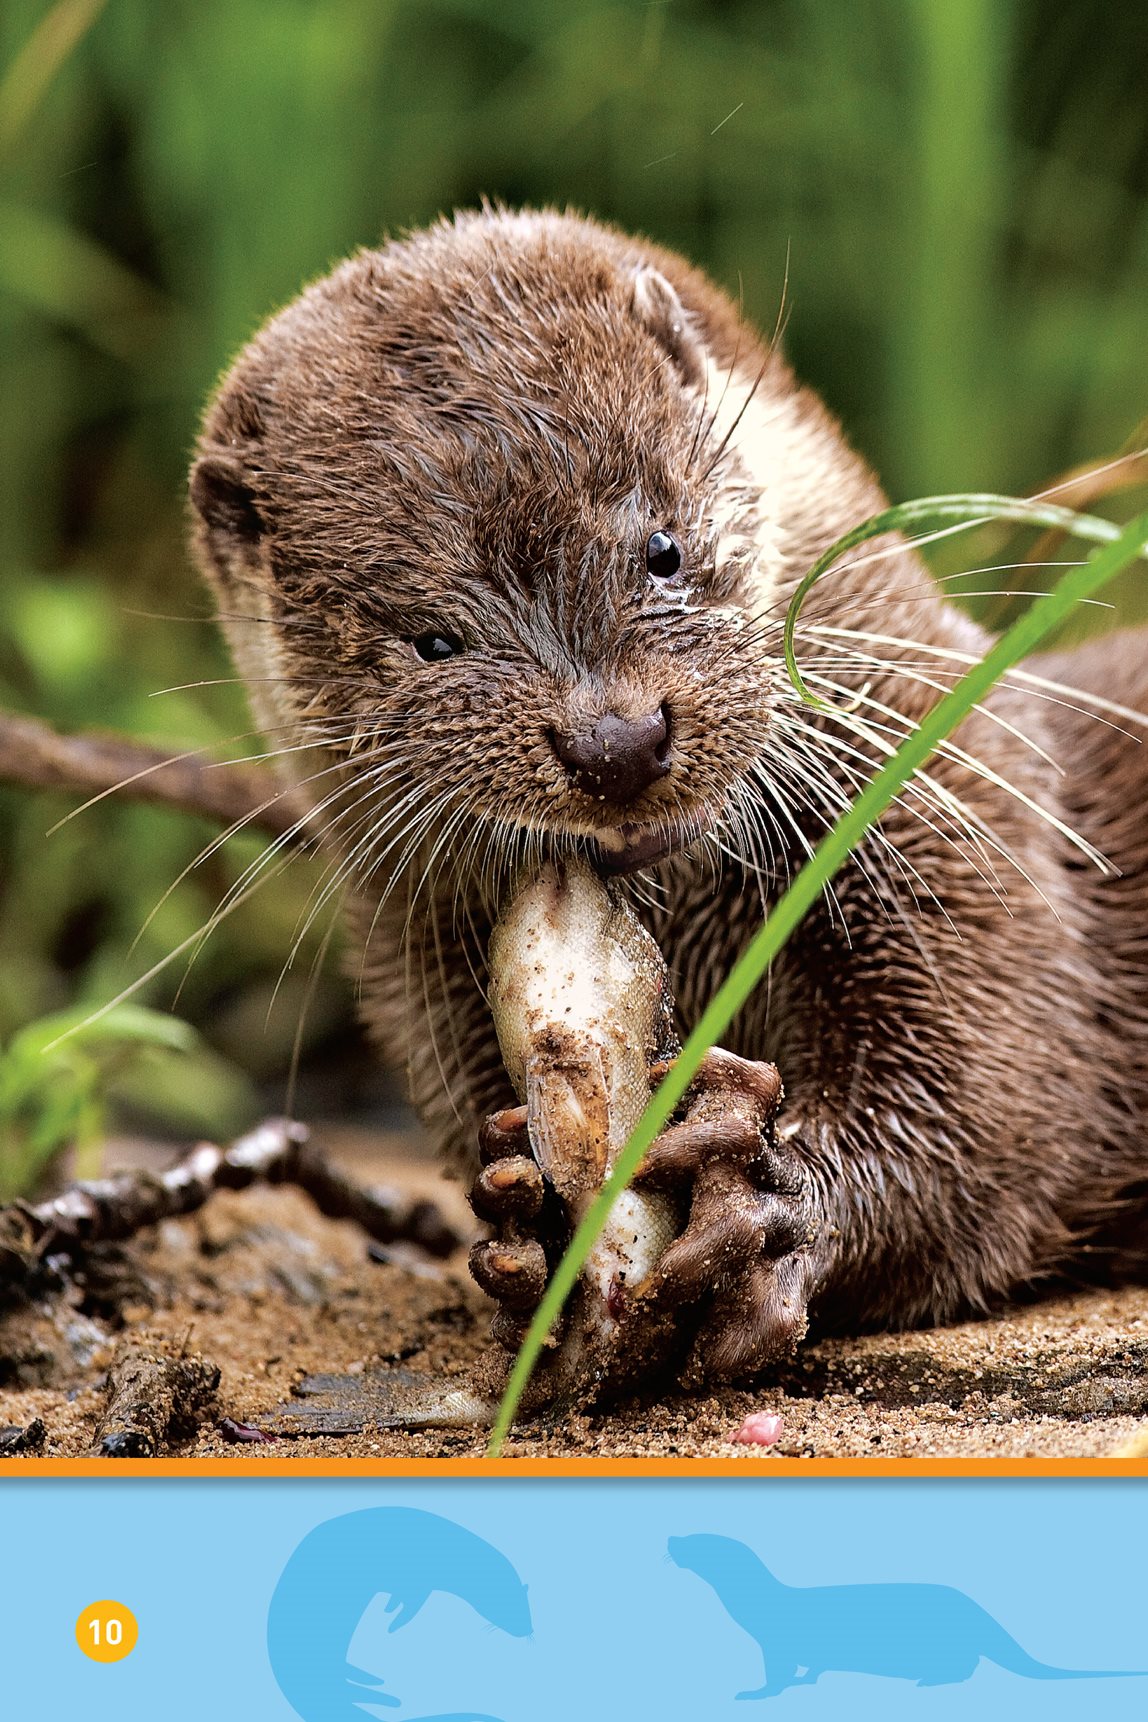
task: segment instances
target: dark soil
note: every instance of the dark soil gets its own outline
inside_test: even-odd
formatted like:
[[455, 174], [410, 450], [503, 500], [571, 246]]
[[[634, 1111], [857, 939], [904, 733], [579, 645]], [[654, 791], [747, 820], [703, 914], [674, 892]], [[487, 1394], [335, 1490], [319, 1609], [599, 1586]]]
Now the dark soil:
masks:
[[[287, 1188], [218, 1193], [196, 1216], [166, 1222], [132, 1244], [93, 1252], [82, 1282], [30, 1304], [0, 1307], [0, 1456], [198, 1456], [399, 1457], [473, 1456], [483, 1449], [482, 1430], [404, 1432], [371, 1426], [371, 1388], [379, 1370], [396, 1369], [464, 1382], [489, 1352], [490, 1307], [467, 1277], [463, 1252], [444, 1265], [410, 1247], [394, 1246], [377, 1262], [355, 1226], [322, 1218], [302, 1194]], [[1064, 1295], [990, 1320], [939, 1330], [820, 1343], [758, 1389], [632, 1402], [606, 1413], [525, 1424], [507, 1446], [509, 1456], [739, 1457], [751, 1463], [787, 1456], [1108, 1456], [1148, 1436], [1148, 1289]], [[438, 1196], [460, 1227], [471, 1225], [459, 1189], [444, 1184], [416, 1141], [323, 1128], [319, 1137], [355, 1176]], [[363, 1397], [346, 1399], [355, 1433], [268, 1440], [260, 1434], [284, 1402], [307, 1409], [298, 1387], [314, 1375], [350, 1376]], [[772, 1447], [733, 1445], [729, 1439], [749, 1412], [780, 1413], [781, 1439]], [[155, 1157], [151, 1148], [117, 1143], [112, 1162]]]

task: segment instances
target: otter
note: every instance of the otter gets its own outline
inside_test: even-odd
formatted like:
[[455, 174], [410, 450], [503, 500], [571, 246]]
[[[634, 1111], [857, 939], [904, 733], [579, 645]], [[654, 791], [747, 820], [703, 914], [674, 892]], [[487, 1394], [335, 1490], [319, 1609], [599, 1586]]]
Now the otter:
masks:
[[1145, 1670], [1078, 1670], [1049, 1665], [1032, 1658], [991, 1615], [964, 1593], [950, 1586], [917, 1583], [790, 1587], [778, 1580], [745, 1544], [720, 1535], [700, 1534], [669, 1538], [670, 1561], [708, 1582], [729, 1614], [759, 1644], [768, 1672], [764, 1686], [735, 1695], [742, 1701], [776, 1696], [791, 1686], [813, 1684], [827, 1671], [862, 1673], [913, 1680], [921, 1688], [969, 1680], [983, 1657], [1014, 1674], [1040, 1680], [1148, 1677]]
[[[704, 275], [666, 249], [573, 214], [483, 207], [350, 258], [270, 320], [238, 357], [207, 410], [191, 477], [195, 551], [286, 785], [306, 797], [330, 865], [315, 907], [341, 899], [365, 1021], [455, 1170], [476, 1179], [474, 1202], [506, 1240], [482, 1283], [502, 1304], [507, 1339], [524, 1317], [520, 1266], [547, 1211], [486, 1005], [488, 935], [523, 866], [576, 855], [618, 880], [666, 957], [682, 1029], [691, 1026], [792, 872], [865, 779], [988, 640], [945, 596], [912, 546], [891, 535], [842, 560], [809, 596], [797, 636], [802, 667], [826, 709], [800, 704], [785, 676], [780, 635], [787, 602], [804, 571], [849, 528], [886, 505], [877, 481], [826, 408]], [[1147, 637], [1130, 631], [1036, 663], [997, 687], [890, 809], [740, 1013], [726, 1051], [779, 1068], [786, 1093], [776, 1138], [760, 1156], [717, 1122], [672, 1125], [645, 1170], [680, 1191], [681, 1225], [663, 1295], [696, 1323], [702, 1378], [747, 1378], [791, 1350], [805, 1333], [930, 1323], [977, 1312], [1084, 1263], [1143, 1266], [1148, 1156], [1148, 759], [1132, 720], [1148, 707]], [[688, 1202], [701, 1169], [724, 1163], [723, 1201]]]
[[[374, 1597], [386, 1593], [389, 1634], [407, 1627], [436, 1591], [462, 1598], [491, 1627], [518, 1639], [532, 1635], [533, 1625], [526, 1587], [506, 1555], [485, 1540], [451, 1520], [419, 1509], [380, 1506], [325, 1520], [306, 1535], [288, 1559], [269, 1604], [267, 1631], [268, 1658], [280, 1689], [304, 1722], [360, 1716], [359, 1702], [399, 1709], [401, 1698], [386, 1690], [385, 1680], [348, 1662], [348, 1654], [356, 1628]], [[498, 1722], [497, 1718], [471, 1712], [421, 1718], [418, 1722]]]

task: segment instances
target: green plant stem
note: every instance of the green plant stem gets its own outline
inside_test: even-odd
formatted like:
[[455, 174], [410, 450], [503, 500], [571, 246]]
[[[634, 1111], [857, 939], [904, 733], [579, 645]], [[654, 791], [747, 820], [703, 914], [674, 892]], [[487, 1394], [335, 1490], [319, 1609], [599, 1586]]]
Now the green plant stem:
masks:
[[[1061, 623], [1077, 603], [1091, 596], [1148, 550], [1148, 512], [1121, 530], [1100, 522], [1115, 537], [1086, 562], [1065, 574], [1047, 598], [1029, 609], [929, 713], [868, 784], [824, 839], [782, 897], [702, 1014], [675, 1063], [656, 1091], [559, 1263], [519, 1350], [492, 1429], [487, 1454], [495, 1458], [501, 1450], [541, 1351], [616, 1200], [629, 1183], [648, 1149], [673, 1114], [708, 1050], [727, 1029], [789, 937], [858, 844], [912, 776], [998, 680]], [[860, 527], [830, 553], [830, 561], [865, 538], [905, 525], [904, 510], [893, 509]], [[1070, 514], [1055, 523], [1076, 532], [1078, 517], [1095, 526], [1095, 520]], [[984, 513], [984, 498], [970, 498], [979, 514]], [[929, 499], [935, 515], [942, 499]]]
[[[1003, 520], [1060, 530], [1098, 544], [1114, 543], [1121, 537], [1121, 528], [1104, 518], [1084, 514], [1038, 499], [1013, 498], [992, 493], [966, 493], [923, 498], [896, 505], [870, 518], [838, 540], [812, 567], [802, 579], [787, 610], [783, 633], [783, 647], [788, 674], [804, 703], [818, 709], [831, 709], [807, 688], [797, 663], [794, 636], [801, 608], [810, 590], [847, 552], [884, 533], [913, 532], [946, 521], [953, 522], [940, 535]], [[1007, 633], [1000, 643], [1012, 637]]]

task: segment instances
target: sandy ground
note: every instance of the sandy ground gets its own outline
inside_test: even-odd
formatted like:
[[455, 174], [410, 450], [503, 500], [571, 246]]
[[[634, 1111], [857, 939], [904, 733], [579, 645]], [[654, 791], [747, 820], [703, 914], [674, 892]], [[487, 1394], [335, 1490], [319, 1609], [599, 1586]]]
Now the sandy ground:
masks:
[[[489, 1307], [468, 1278], [462, 1253], [444, 1265], [400, 1246], [377, 1262], [354, 1226], [321, 1218], [302, 1194], [283, 1188], [219, 1194], [196, 1216], [166, 1223], [125, 1249], [101, 1252], [66, 1296], [0, 1307], [0, 1450], [71, 1457], [91, 1455], [111, 1435], [121, 1451], [134, 1414], [111, 1402], [116, 1387], [142, 1379], [151, 1403], [142, 1421], [151, 1451], [181, 1456], [280, 1457], [437, 1457], [481, 1454], [481, 1430], [407, 1432], [375, 1426], [376, 1384], [396, 1370], [465, 1382], [488, 1352]], [[600, 1414], [525, 1423], [507, 1446], [507, 1456], [705, 1456], [768, 1463], [772, 1456], [1108, 1456], [1148, 1434], [1148, 1289], [1085, 1292], [1046, 1301], [995, 1319], [935, 1331], [821, 1342], [768, 1382], [751, 1390], [635, 1401]], [[442, 1185], [425, 1155], [408, 1140], [324, 1128], [320, 1138], [355, 1174], [438, 1195], [460, 1225], [470, 1224], [459, 1190]], [[341, 1435], [287, 1435], [331, 1399], [299, 1390], [312, 1375], [348, 1376], [335, 1396], [337, 1426], [360, 1425]], [[773, 1448], [748, 1447], [729, 1440], [748, 1412], [778, 1412], [782, 1436]], [[138, 1151], [120, 1143], [114, 1158], [122, 1164]], [[254, 1439], [254, 1429], [281, 1431], [274, 1441]]]

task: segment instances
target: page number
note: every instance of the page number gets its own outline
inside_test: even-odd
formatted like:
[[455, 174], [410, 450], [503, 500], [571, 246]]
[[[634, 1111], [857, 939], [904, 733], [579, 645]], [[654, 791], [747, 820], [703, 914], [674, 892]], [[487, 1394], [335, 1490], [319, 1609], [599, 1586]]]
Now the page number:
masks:
[[80, 1649], [90, 1660], [106, 1663], [117, 1662], [128, 1656], [135, 1647], [138, 1637], [138, 1624], [132, 1611], [122, 1604], [108, 1599], [90, 1604], [83, 1610], [76, 1622], [76, 1639]]

